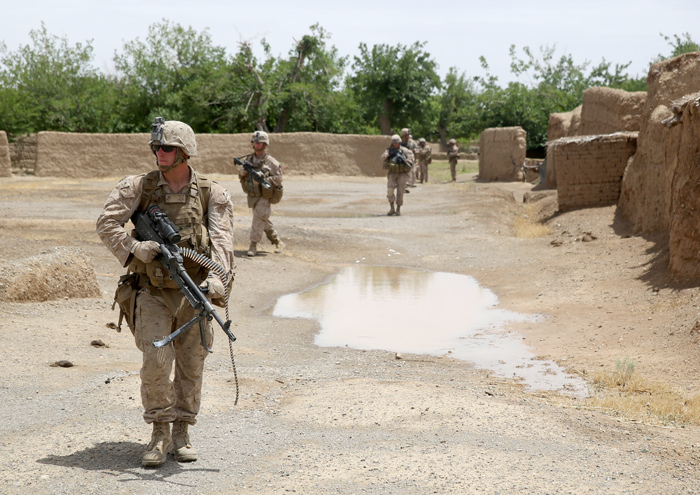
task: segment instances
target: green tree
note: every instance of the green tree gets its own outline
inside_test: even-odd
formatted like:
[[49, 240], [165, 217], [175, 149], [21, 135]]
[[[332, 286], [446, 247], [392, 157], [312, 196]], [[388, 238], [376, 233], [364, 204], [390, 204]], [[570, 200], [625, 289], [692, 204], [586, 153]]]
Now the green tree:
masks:
[[145, 41], [138, 39], [125, 43], [122, 54], [115, 55], [115, 65], [121, 76], [122, 110], [125, 131], [142, 131], [147, 128], [156, 116], [163, 116], [167, 119], [187, 121], [197, 132], [210, 132], [215, 130], [227, 101], [222, 95], [222, 88], [230, 78], [230, 66], [227, 62], [225, 48], [214, 46], [208, 30], [198, 33], [191, 28], [185, 28], [164, 19], [161, 23], [151, 25]]
[[[471, 121], [466, 130], [472, 131], [479, 127], [483, 130], [488, 127], [521, 126], [527, 131], [528, 149], [542, 148], [546, 143], [549, 117], [551, 113], [569, 111], [582, 103], [584, 89], [596, 86], [604, 86], [630, 90], [646, 90], [646, 82], [640, 78], [631, 78], [626, 72], [630, 64], [617, 64], [613, 67], [603, 59], [599, 64], [591, 68], [588, 60], [578, 65], [571, 55], [555, 56], [556, 46], [541, 47], [538, 56], [528, 47], [523, 48], [524, 57], [519, 57], [513, 44], [510, 49], [511, 63], [511, 72], [521, 81], [509, 83], [506, 88], [500, 88], [496, 77], [489, 75], [478, 79], [482, 89], [478, 99], [478, 104], [481, 110], [481, 118], [475, 122]], [[488, 72], [488, 64], [482, 56], [482, 65]]]
[[0, 129], [6, 130], [11, 136], [45, 130], [72, 132], [110, 132], [117, 125], [114, 115], [115, 85], [113, 80], [99, 74], [91, 64], [93, 53], [91, 42], [79, 43], [71, 46], [66, 39], [50, 35], [42, 22], [41, 29], [30, 31], [31, 45], [23, 45], [15, 52], [10, 52], [4, 43], [0, 45]]
[[354, 57], [353, 68], [354, 74], [347, 79], [347, 85], [357, 96], [355, 101], [361, 102], [364, 119], [368, 124], [379, 127], [381, 134], [389, 135], [395, 125], [414, 126], [418, 123], [425, 123], [427, 119], [423, 111], [425, 103], [440, 85], [440, 79], [436, 72], [437, 64], [423, 48], [425, 43], [416, 42], [409, 47], [403, 46], [376, 45], [370, 50], [364, 42], [359, 45], [360, 55]]
[[665, 56], [660, 54], [651, 61], [653, 63], [669, 59], [688, 53], [696, 52], [700, 51], [700, 45], [691, 39], [690, 34], [686, 32], [679, 36], [674, 34], [672, 37], [660, 34], [672, 49], [670, 56]]
[[437, 128], [439, 135], [440, 142], [445, 146], [448, 139], [457, 135], [460, 131], [464, 132], [466, 130], [459, 124], [465, 115], [460, 116], [460, 111], [465, 108], [473, 108], [475, 103], [475, 90], [473, 81], [467, 78], [464, 73], [459, 73], [457, 68], [451, 67], [446, 75], [440, 91], [436, 97], [438, 110], [437, 121]]
[[339, 89], [347, 62], [347, 57], [339, 57], [336, 47], [327, 45], [330, 35], [320, 25], [316, 24], [310, 27], [311, 34], [305, 35], [297, 42], [291, 51], [288, 59], [278, 61], [274, 85], [276, 89], [273, 100], [275, 108], [275, 132], [296, 131], [322, 131], [327, 132], [337, 127], [334, 122], [338, 106], [346, 103], [344, 95]]

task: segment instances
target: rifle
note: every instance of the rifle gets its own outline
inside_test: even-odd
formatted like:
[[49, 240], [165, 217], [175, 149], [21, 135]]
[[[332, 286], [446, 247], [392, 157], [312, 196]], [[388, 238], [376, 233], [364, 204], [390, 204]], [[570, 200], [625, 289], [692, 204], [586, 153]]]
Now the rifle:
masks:
[[[214, 318], [232, 342], [237, 339], [230, 331], [231, 320], [224, 321], [216, 312], [211, 303], [204, 294], [203, 290], [191, 279], [184, 268], [182, 252], [177, 245], [181, 238], [177, 227], [157, 205], [151, 205], [145, 213], [137, 211], [132, 218], [139, 241], [154, 241], [160, 244], [161, 252], [156, 258], [168, 270], [170, 277], [177, 285], [182, 293], [198, 314], [188, 322], [163, 339], [152, 342], [155, 348], [163, 347], [169, 343], [193, 325], [199, 323], [202, 346], [209, 352], [214, 352], [207, 346], [205, 320], [210, 321]], [[207, 259], [210, 263], [214, 262]]]
[[396, 164], [404, 164], [410, 168], [413, 166], [407, 159], [403, 153], [402, 149], [396, 149], [392, 146], [389, 151], [389, 157], [392, 162]]
[[263, 172], [259, 170], [256, 170], [250, 162], [241, 160], [237, 157], [234, 157], [234, 163], [239, 166], [243, 166], [248, 173], [250, 182], [251, 190], [253, 185], [252, 181], [254, 180], [261, 184], [261, 186], [268, 190], [272, 187], [270, 183], [266, 180]]

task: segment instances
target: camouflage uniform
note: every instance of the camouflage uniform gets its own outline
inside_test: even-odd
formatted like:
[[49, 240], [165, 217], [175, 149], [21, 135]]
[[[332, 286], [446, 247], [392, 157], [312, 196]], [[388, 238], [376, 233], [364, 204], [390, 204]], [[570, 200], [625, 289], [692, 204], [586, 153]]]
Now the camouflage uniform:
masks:
[[[279, 238], [273, 224], [270, 219], [271, 213], [271, 204], [278, 202], [281, 196], [283, 176], [282, 167], [277, 160], [264, 151], [260, 157], [254, 153], [246, 156], [242, 159], [251, 163], [255, 170], [261, 171], [272, 187], [270, 190], [266, 189], [258, 182], [251, 179], [244, 169], [239, 169], [239, 179], [243, 190], [247, 195], [248, 206], [253, 210], [253, 217], [250, 235], [251, 244], [248, 254], [252, 256], [257, 254], [257, 243], [260, 242], [264, 233], [268, 239], [276, 248], [276, 252], [281, 252], [285, 244]], [[257, 130], [253, 135], [264, 135], [260, 142], [267, 142], [262, 139], [268, 139], [267, 134]]]
[[448, 149], [447, 154], [450, 166], [451, 175], [452, 181], [456, 181], [456, 169], [458, 161], [459, 149], [454, 139], [451, 139], [448, 143]]
[[[194, 425], [199, 411], [204, 359], [207, 353], [201, 345], [199, 332], [190, 329], [174, 340], [171, 345], [157, 350], [151, 343], [163, 338], [195, 316], [195, 312], [177, 288], [157, 287], [145, 272], [140, 275], [135, 315], [136, 323], [134, 333], [137, 346], [143, 353], [141, 396], [144, 408], [144, 418], [148, 424], [154, 421], [172, 422], [180, 418]], [[131, 253], [132, 247], [137, 241], [126, 232], [124, 225], [139, 208], [145, 174], [123, 178], [109, 196], [97, 223], [97, 232], [104, 243], [123, 265], [134, 267], [138, 264]], [[204, 225], [211, 243], [210, 258], [218, 263], [232, 278], [233, 258], [233, 206], [226, 190], [211, 180], [211, 190], [207, 208], [208, 225]], [[158, 171], [159, 179], [150, 204], [167, 203], [171, 197], [181, 198], [200, 207], [201, 200], [196, 193], [196, 182], [201, 182], [203, 177], [191, 171], [192, 180], [186, 194], [175, 194]], [[208, 272], [195, 264], [185, 267], [195, 283], [202, 283]], [[182, 233], [190, 226], [168, 214]], [[174, 382], [169, 381], [173, 363], [176, 371]], [[211, 322], [207, 326], [209, 340], [213, 340]], [[160, 265], [156, 260], [152, 265]], [[195, 195], [189, 194], [194, 189]]]
[[[401, 147], [408, 149], [415, 157], [415, 152], [418, 145], [412, 137], [408, 128], [401, 129]], [[418, 172], [417, 167], [413, 167], [408, 171], [407, 182], [407, 187], [416, 187], [417, 174]]]
[[415, 149], [414, 154], [418, 165], [417, 177], [420, 183], [428, 182], [428, 166], [432, 161], [432, 154], [431, 147], [427, 145], [425, 139], [421, 138], [418, 145]]
[[[397, 134], [392, 137], [392, 145], [380, 155], [383, 163], [383, 168], [387, 170], [387, 197], [391, 208], [388, 215], [400, 215], [400, 208], [403, 203], [403, 198], [408, 179], [409, 174], [412, 168], [404, 164], [397, 164], [392, 161], [390, 155], [392, 149], [395, 143], [400, 143], [400, 138]], [[408, 148], [400, 147], [401, 150], [409, 163], [413, 165], [415, 161], [413, 154]], [[393, 207], [396, 203], [396, 209]], [[396, 190], [396, 195], [393, 191]]]
[[[200, 409], [204, 360], [208, 353], [201, 344], [200, 333], [197, 328], [187, 330], [163, 348], [153, 347], [153, 341], [162, 339], [193, 318], [197, 314], [177, 287], [169, 278], [166, 270], [156, 259], [148, 264], [136, 258], [134, 253], [140, 242], [129, 234], [124, 227], [136, 211], [145, 211], [151, 204], [157, 204], [178, 228], [182, 237], [179, 247], [188, 247], [218, 263], [227, 275], [229, 281], [233, 281], [233, 205], [227, 191], [220, 185], [195, 172], [185, 161], [178, 166], [188, 167], [190, 182], [178, 192], [173, 191], [161, 172], [157, 170], [150, 173], [124, 177], [111, 192], [97, 221], [97, 232], [103, 242], [123, 266], [129, 266], [130, 272], [137, 273], [133, 331], [136, 344], [143, 354], [141, 372], [141, 395], [145, 422], [154, 424], [154, 440], [157, 424], [168, 429], [158, 432], [170, 442], [169, 423], [179, 422], [187, 435], [186, 425], [194, 425]], [[207, 279], [208, 270], [186, 258], [184, 267], [195, 283], [200, 284]], [[212, 324], [207, 322], [206, 335], [210, 348], [213, 342]], [[196, 460], [196, 451], [188, 444], [192, 458], [185, 460]], [[161, 465], [167, 450], [158, 461], [146, 465]], [[174, 380], [170, 378], [174, 368]]]

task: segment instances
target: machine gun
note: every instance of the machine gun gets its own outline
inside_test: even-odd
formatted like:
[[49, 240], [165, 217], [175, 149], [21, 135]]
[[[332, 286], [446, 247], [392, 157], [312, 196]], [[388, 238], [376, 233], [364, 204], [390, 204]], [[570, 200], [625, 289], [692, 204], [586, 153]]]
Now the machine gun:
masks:
[[[153, 342], [153, 346], [159, 348], [165, 346], [197, 322], [200, 326], [201, 344], [208, 352], [212, 352], [206, 341], [206, 321], [216, 320], [232, 343], [237, 338], [230, 332], [231, 320], [223, 321], [205, 295], [203, 290], [193, 281], [184, 268], [183, 251], [187, 251], [187, 248], [180, 249], [176, 244], [182, 239], [177, 227], [157, 205], [151, 205], [146, 212], [136, 212], [132, 218], [139, 241], [156, 241], [160, 246], [161, 252], [156, 258], [168, 270], [170, 277], [177, 285], [181, 292], [196, 311], [197, 315], [165, 338]], [[216, 264], [207, 258], [206, 259], [211, 266]], [[225, 288], [228, 281], [222, 280]]]
[[263, 172], [255, 169], [253, 165], [249, 162], [240, 160], [238, 157], [234, 157], [234, 163], [238, 166], [243, 166], [248, 173], [251, 189], [253, 185], [253, 179], [262, 185], [261, 186], [268, 190], [272, 187], [270, 183], [266, 180]]
[[392, 146], [389, 151], [389, 158], [392, 163], [399, 164], [404, 164], [410, 168], [413, 166], [410, 162], [406, 157], [401, 149], [397, 149]]

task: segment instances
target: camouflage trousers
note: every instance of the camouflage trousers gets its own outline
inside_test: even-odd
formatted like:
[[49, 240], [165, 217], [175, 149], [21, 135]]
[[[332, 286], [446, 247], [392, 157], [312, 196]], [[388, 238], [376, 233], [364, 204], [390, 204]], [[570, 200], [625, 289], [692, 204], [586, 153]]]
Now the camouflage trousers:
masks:
[[418, 167], [415, 163], [410, 169], [408, 173], [407, 174], [407, 186], [411, 187], [415, 186], [416, 179], [417, 175], [417, 171]]
[[[408, 173], [395, 173], [389, 172], [387, 175], [387, 198], [390, 203], [396, 203], [397, 206], [401, 206], [403, 203], [404, 192], [406, 188], [408, 180]], [[396, 195], [394, 192], [396, 189]]]
[[450, 163], [450, 167], [451, 177], [453, 181], [456, 181], [456, 175], [457, 160], [450, 160], [449, 165]]
[[[204, 361], [208, 353], [202, 346], [199, 325], [195, 324], [165, 347], [155, 348], [151, 342], [164, 338], [185, 323], [192, 319], [196, 313], [178, 289], [140, 289], [136, 299], [135, 326], [134, 333], [137, 347], [144, 353], [140, 372], [141, 382], [141, 397], [144, 410], [143, 417], [147, 423], [181, 420], [194, 425], [200, 408]], [[213, 326], [208, 322], [206, 328], [206, 334], [209, 347], [213, 345]], [[174, 379], [170, 379], [174, 369]]]
[[428, 164], [426, 163], [420, 163], [418, 169], [419, 167], [418, 174], [418, 179], [421, 183], [426, 182], [427, 184], [428, 180]]
[[261, 197], [254, 197], [248, 196], [248, 206], [253, 209], [253, 217], [250, 235], [250, 241], [257, 243], [261, 241], [263, 234], [266, 234], [269, 240], [274, 243], [277, 238], [277, 234], [273, 224], [270, 220], [271, 212], [271, 205], [268, 199]]

